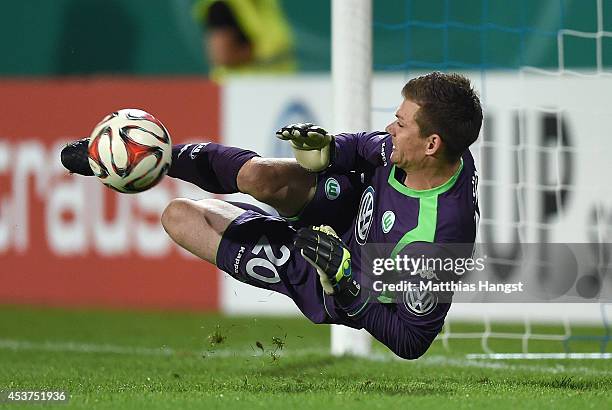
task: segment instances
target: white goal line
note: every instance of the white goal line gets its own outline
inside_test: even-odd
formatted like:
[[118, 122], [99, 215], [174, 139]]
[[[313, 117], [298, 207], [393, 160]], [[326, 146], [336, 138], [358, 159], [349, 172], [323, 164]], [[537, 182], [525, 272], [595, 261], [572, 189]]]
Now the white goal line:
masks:
[[554, 359], [576, 359], [580, 360], [593, 359], [612, 359], [612, 353], [491, 353], [487, 354], [467, 354], [466, 358], [470, 360], [477, 359], [508, 360], [508, 359], [531, 360]]

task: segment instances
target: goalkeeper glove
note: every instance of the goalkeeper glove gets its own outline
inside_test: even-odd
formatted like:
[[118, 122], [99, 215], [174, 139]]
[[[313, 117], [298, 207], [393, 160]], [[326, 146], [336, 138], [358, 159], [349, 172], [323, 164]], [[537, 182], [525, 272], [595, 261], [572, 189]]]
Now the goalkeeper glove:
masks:
[[316, 268], [324, 291], [329, 295], [333, 295], [343, 308], [354, 305], [359, 298], [361, 287], [352, 274], [350, 252], [338, 237], [331, 227], [323, 225], [318, 227], [301, 228], [298, 232], [295, 241], [295, 245], [305, 259]]
[[278, 139], [290, 141], [291, 146], [295, 157], [300, 166], [310, 171], [316, 172], [324, 170], [329, 166], [331, 147], [334, 137], [321, 128], [310, 123], [297, 123], [282, 128], [275, 133]]

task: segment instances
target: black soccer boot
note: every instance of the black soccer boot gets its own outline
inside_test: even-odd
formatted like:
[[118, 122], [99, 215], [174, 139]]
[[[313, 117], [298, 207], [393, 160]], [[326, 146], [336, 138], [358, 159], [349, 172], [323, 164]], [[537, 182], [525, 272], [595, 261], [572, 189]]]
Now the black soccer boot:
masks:
[[62, 164], [69, 172], [85, 176], [93, 176], [94, 174], [90, 167], [88, 157], [88, 150], [89, 138], [84, 138], [70, 143], [69, 143], [61, 150], [61, 160]]

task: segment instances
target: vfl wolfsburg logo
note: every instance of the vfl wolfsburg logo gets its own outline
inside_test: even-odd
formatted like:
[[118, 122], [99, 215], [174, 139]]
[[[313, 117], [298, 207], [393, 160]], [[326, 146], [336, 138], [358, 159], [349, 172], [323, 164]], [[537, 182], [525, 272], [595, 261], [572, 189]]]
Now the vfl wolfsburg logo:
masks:
[[363, 194], [360, 202], [359, 209], [355, 226], [355, 233], [356, 239], [359, 244], [364, 245], [367, 239], [371, 225], [372, 225], [374, 208], [374, 189], [370, 185]]
[[406, 291], [404, 294], [404, 303], [407, 309], [413, 313], [418, 316], [423, 316], [428, 314], [432, 312], [437, 305], [437, 296], [429, 291], [421, 291], [417, 288], [410, 291]]
[[384, 212], [381, 222], [382, 230], [385, 234], [389, 232], [393, 226], [395, 221], [395, 215], [393, 211], [387, 210], [389, 211]]
[[325, 192], [326, 196], [329, 200], [333, 200], [337, 199], [340, 194], [340, 186], [337, 180], [333, 178], [328, 178], [325, 183]]

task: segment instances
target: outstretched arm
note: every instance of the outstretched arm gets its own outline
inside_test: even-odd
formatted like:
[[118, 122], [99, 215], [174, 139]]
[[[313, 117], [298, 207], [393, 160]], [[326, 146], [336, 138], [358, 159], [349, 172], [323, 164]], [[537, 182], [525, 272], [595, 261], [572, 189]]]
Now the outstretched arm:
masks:
[[384, 132], [345, 134], [331, 135], [322, 128], [310, 123], [299, 123], [290, 125], [279, 130], [276, 134], [279, 139], [290, 141], [296, 159], [303, 168], [316, 172], [329, 168], [334, 172], [345, 173], [353, 170], [364, 171], [369, 168], [387, 164], [387, 153], [391, 148], [390, 136]]
[[440, 332], [442, 325], [436, 326], [423, 326], [414, 324], [414, 319], [407, 318], [402, 306], [398, 304], [385, 304], [373, 302], [366, 306], [360, 314], [352, 319], [365, 329], [375, 338], [386, 346], [397, 355], [404, 359], [416, 359], [423, 355], [428, 349], [438, 333]]

